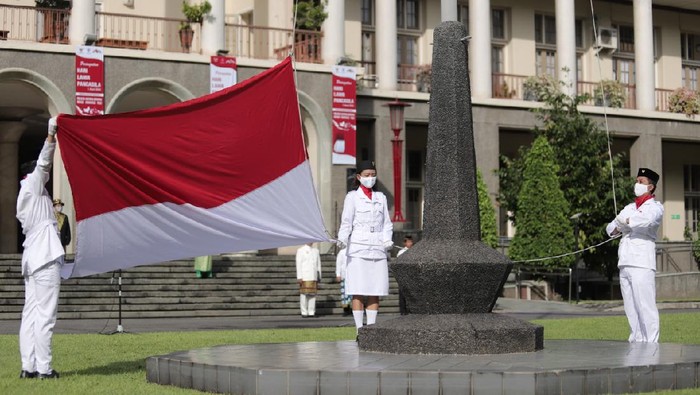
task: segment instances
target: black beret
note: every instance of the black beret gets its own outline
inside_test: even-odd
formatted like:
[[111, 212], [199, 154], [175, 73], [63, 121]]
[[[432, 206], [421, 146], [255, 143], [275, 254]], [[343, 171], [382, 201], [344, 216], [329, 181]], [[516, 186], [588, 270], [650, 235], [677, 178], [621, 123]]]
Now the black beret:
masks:
[[644, 176], [642, 177], [647, 177], [653, 184], [657, 184], [660, 178], [659, 174], [658, 174], [652, 170], [647, 168], [639, 168], [638, 172], [637, 177]]
[[357, 172], [358, 174], [365, 170], [376, 170], [375, 162], [373, 161], [366, 160], [361, 162], [357, 165]]

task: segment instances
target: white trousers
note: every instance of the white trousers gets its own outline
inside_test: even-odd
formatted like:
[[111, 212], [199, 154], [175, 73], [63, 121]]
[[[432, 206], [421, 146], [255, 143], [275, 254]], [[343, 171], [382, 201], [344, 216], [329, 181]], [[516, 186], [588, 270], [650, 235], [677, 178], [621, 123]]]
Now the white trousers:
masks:
[[628, 340], [630, 343], [639, 342], [644, 342], [657, 343], [659, 338], [659, 314], [656, 306], [655, 285], [655, 271], [650, 269], [628, 266], [622, 266], [620, 269], [620, 287], [624, 302], [624, 307], [630, 328], [630, 335]]
[[315, 314], [316, 294], [310, 295], [304, 294], [300, 294], [300, 298], [301, 316], [314, 316]]
[[22, 365], [22, 370], [44, 374], [48, 374], [53, 370], [51, 365], [52, 359], [51, 342], [57, 314], [60, 286], [60, 264], [52, 263], [36, 271], [32, 274], [24, 277], [25, 287], [25, 301], [19, 335], [20, 350]]

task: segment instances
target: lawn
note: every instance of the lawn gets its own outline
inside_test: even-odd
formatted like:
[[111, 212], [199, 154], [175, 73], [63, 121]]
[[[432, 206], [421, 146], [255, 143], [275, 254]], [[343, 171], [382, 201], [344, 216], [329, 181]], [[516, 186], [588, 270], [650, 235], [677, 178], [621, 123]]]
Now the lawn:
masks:
[[[200, 392], [146, 383], [145, 359], [150, 356], [170, 353], [174, 351], [228, 344], [351, 340], [356, 335], [353, 327], [337, 328], [248, 330], [185, 332], [169, 332], [134, 334], [122, 334], [110, 336], [96, 334], [64, 335], [54, 335], [54, 349], [55, 369], [61, 373], [60, 380], [21, 380], [17, 378], [21, 367], [18, 349], [18, 339], [16, 335], [0, 335], [0, 394], [196, 394]], [[546, 320], [534, 321], [544, 326], [546, 339], [584, 339], [625, 340], [628, 333], [624, 316]], [[700, 313], [662, 314], [661, 342], [700, 344]], [[667, 392], [674, 395], [700, 394], [697, 389]]]

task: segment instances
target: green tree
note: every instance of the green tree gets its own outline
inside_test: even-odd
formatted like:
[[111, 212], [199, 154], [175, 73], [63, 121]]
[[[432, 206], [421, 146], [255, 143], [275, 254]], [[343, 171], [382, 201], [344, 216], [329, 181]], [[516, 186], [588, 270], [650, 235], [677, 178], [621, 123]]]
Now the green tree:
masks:
[[[558, 172], [561, 188], [570, 206], [570, 210], [567, 218], [576, 213], [582, 214], [579, 220], [579, 247], [594, 245], [605, 240], [607, 236], [604, 231], [605, 225], [616, 216], [613, 196], [607, 135], [592, 119], [579, 112], [578, 106], [591, 98], [587, 94], [570, 96], [556, 89], [542, 91], [543, 107], [533, 109], [538, 120], [538, 125], [533, 131], [536, 136], [544, 136], [554, 150], [555, 163], [559, 166]], [[502, 157], [499, 172], [501, 185], [499, 201], [512, 214], [515, 225], [519, 225], [518, 195], [521, 183], [526, 180], [523, 175], [523, 155], [525, 148], [521, 147], [519, 157], [512, 159]], [[612, 161], [618, 212], [626, 204], [632, 201], [632, 187], [634, 180], [630, 177], [629, 166], [625, 154], [615, 154]], [[616, 268], [616, 264], [608, 248], [615, 249], [614, 245], [607, 244], [603, 247], [587, 252], [584, 258], [589, 268], [606, 273], [610, 279]]]
[[320, 30], [323, 22], [324, 22], [328, 15], [325, 11], [326, 0], [300, 0], [294, 6], [294, 12], [296, 16], [296, 28], [304, 30], [312, 30], [316, 31]]
[[[568, 214], [570, 210], [569, 204], [561, 190], [558, 175], [558, 166], [554, 161], [554, 151], [544, 136], [540, 136], [534, 142], [531, 148], [524, 157], [523, 180], [518, 197], [518, 224], [509, 251], [510, 258], [516, 261], [553, 256], [570, 252], [574, 244], [573, 230]], [[573, 255], [539, 262], [537, 264], [555, 267], [568, 267], [575, 259]]]
[[499, 243], [498, 238], [496, 213], [491, 201], [486, 183], [483, 178], [481, 171], [477, 168], [477, 189], [479, 202], [480, 220], [480, 227], [481, 239], [483, 243], [493, 248], [497, 248]]

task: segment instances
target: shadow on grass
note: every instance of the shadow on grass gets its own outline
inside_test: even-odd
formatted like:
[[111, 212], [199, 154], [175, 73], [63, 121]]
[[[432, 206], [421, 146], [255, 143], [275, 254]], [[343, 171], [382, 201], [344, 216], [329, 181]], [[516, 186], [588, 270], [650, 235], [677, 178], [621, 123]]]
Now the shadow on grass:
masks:
[[132, 373], [146, 370], [146, 363], [145, 359], [135, 359], [137, 360], [112, 362], [106, 365], [90, 367], [90, 368], [73, 371], [60, 372], [62, 376], [77, 375], [75, 376], [98, 375], [116, 375], [128, 373]]

